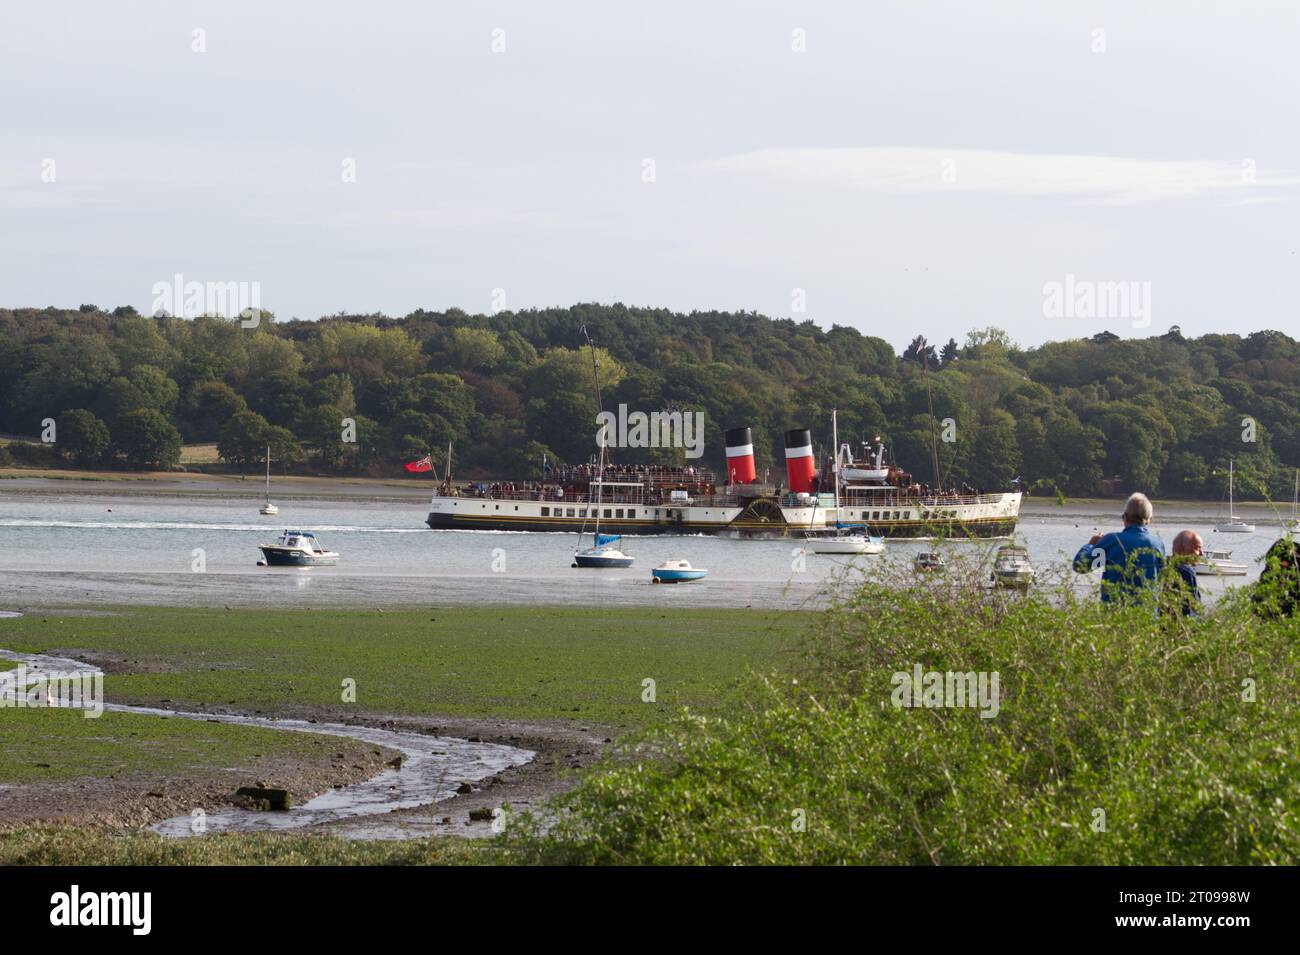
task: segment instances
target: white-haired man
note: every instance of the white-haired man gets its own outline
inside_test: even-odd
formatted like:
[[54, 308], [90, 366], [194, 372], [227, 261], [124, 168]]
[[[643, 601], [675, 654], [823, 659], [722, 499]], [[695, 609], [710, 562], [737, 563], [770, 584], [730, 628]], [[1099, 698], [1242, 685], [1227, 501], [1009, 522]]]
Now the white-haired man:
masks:
[[1127, 603], [1139, 601], [1145, 592], [1154, 588], [1165, 565], [1165, 548], [1163, 542], [1149, 528], [1153, 513], [1152, 503], [1144, 493], [1134, 493], [1127, 500], [1122, 517], [1125, 526], [1122, 531], [1093, 536], [1077, 553], [1073, 565], [1076, 572], [1086, 573], [1093, 569], [1097, 560], [1104, 555], [1104, 570], [1100, 599], [1105, 603]]

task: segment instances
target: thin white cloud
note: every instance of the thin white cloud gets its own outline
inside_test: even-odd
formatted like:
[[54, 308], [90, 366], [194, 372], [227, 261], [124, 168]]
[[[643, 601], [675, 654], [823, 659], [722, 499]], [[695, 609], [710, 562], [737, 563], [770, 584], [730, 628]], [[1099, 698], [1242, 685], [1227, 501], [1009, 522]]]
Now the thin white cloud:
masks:
[[1193, 197], [1213, 193], [1295, 187], [1300, 184], [1300, 177], [1287, 170], [1265, 173], [1246, 160], [1157, 160], [1108, 156], [1062, 155], [919, 147], [868, 147], [858, 148], [765, 149], [704, 161], [697, 166], [707, 172], [886, 194], [978, 193], [1019, 197], [1058, 197], [1093, 203], [1126, 204]]

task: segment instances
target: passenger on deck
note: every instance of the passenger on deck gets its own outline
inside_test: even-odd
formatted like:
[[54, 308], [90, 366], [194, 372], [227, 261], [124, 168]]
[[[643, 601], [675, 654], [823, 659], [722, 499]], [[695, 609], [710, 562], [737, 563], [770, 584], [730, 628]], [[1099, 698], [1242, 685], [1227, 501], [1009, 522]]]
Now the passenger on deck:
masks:
[[1163, 543], [1148, 527], [1153, 515], [1152, 503], [1144, 493], [1134, 493], [1128, 498], [1122, 517], [1125, 526], [1122, 531], [1095, 535], [1077, 553], [1073, 563], [1074, 570], [1079, 573], [1087, 573], [1094, 569], [1094, 562], [1104, 554], [1104, 570], [1101, 595], [1102, 603], [1135, 603], [1151, 591], [1165, 565], [1165, 549]]

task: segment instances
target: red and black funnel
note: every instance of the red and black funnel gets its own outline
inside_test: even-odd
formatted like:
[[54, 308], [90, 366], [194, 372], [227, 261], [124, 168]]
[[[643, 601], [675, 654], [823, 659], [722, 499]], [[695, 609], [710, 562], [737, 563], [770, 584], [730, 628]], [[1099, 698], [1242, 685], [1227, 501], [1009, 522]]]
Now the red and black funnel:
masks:
[[757, 477], [754, 457], [752, 434], [750, 427], [732, 428], [725, 432], [727, 475], [727, 484], [747, 484], [754, 483]]
[[791, 492], [813, 492], [816, 479], [816, 465], [813, 453], [811, 434], [810, 429], [796, 429], [785, 432], [785, 449], [787, 473]]

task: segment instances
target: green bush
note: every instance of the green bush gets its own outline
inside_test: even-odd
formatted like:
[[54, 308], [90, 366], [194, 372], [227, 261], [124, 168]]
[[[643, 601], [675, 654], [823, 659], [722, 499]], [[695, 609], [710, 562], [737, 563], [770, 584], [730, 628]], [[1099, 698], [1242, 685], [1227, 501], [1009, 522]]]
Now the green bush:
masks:
[[[1300, 672], [1300, 627], [1295, 619], [1268, 621], [1251, 614], [1249, 599], [1231, 599], [1200, 620], [1160, 617], [1141, 607], [1105, 609], [1061, 590], [1020, 598], [983, 589], [984, 571], [955, 568], [933, 580], [871, 584], [825, 615], [800, 664], [781, 674], [752, 675], [736, 700], [708, 715], [685, 712], [671, 728], [626, 744], [542, 817], [525, 817], [502, 838], [513, 858], [529, 862], [712, 864], [1293, 864], [1300, 860]], [[927, 671], [998, 671], [1000, 696], [997, 716], [985, 720], [976, 709], [896, 707], [891, 676], [919, 664]]]
[[61, 463], [53, 445], [23, 441], [12, 441], [7, 446], [11, 463], [21, 466], [43, 468], [52, 468], [59, 467]]

